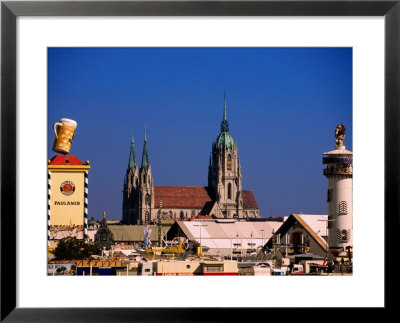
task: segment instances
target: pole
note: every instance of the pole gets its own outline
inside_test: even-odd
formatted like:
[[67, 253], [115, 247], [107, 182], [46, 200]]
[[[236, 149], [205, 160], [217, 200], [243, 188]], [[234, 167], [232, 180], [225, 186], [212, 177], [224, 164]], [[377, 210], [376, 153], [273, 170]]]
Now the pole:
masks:
[[[200, 254], [202, 251], [201, 236], [201, 228], [203, 225], [202, 224], [197, 224], [199, 225], [193, 225], [195, 226], [199, 226], [200, 228], [200, 240], [199, 243], [200, 241], [199, 250], [201, 251]], [[208, 225], [204, 225], [205, 226], [206, 226]]]
[[232, 247], [232, 239], [230, 239], [231, 247], [231, 259], [232, 261], [232, 256], [233, 252]]
[[285, 257], [288, 257], [288, 235], [286, 232], [285, 237]]
[[251, 236], [250, 249], [252, 253], [253, 251], [252, 246], [253, 248], [252, 240], [253, 232], [251, 232]]
[[262, 247], [264, 247], [264, 230], [263, 229], [259, 231], [263, 232], [262, 233]]
[[201, 229], [202, 225], [200, 225], [200, 248], [202, 246], [201, 243]]

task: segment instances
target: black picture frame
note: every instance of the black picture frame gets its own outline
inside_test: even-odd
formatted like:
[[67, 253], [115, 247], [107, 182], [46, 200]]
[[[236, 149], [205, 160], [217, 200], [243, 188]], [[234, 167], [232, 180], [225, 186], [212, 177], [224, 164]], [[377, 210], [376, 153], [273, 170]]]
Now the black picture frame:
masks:
[[[306, 1], [264, 0], [252, 1], [153, 1], [1, 1], [1, 237], [0, 241], [1, 259], [1, 321], [8, 322], [148, 322], [166, 322], [239, 321], [243, 310], [254, 319], [263, 317], [271, 319], [276, 309], [260, 308], [169, 308], [16, 308], [16, 189], [16, 133], [17, 129], [16, 120], [16, 19], [20, 16], [382, 16], [385, 20], [385, 167], [384, 175], [385, 202], [385, 313], [396, 306], [394, 297], [399, 275], [396, 271], [395, 237], [399, 234], [399, 210], [400, 150], [399, 131], [400, 111], [400, 0], [384, 0], [374, 1], [364, 0], [342, 1], [322, 0]], [[326, 308], [322, 319], [332, 316], [342, 319], [349, 314], [346, 310], [335, 314], [336, 309]], [[283, 320], [292, 318], [291, 309], [285, 309], [284, 317], [278, 316]], [[382, 266], [371, 259], [371, 275], [373, 275], [373, 266]], [[375, 318], [381, 318], [382, 312], [378, 310]], [[202, 305], [200, 300], [195, 306]]]

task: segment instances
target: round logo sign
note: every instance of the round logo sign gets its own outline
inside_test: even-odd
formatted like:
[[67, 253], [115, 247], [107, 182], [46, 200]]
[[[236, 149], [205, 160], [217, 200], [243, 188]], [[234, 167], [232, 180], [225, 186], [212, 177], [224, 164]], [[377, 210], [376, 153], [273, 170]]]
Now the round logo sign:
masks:
[[69, 181], [63, 181], [65, 182], [61, 183], [60, 189], [63, 194], [66, 195], [71, 195], [73, 194], [75, 190], [75, 186], [73, 182]]

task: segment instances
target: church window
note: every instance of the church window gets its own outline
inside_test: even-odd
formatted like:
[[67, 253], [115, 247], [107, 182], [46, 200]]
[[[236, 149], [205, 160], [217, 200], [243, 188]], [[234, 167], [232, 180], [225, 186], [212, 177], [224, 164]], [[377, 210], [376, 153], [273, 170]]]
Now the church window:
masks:
[[232, 158], [230, 154], [229, 154], [227, 158], [227, 170], [232, 170]]
[[148, 183], [150, 186], [150, 176], [148, 176]]
[[228, 199], [231, 199], [232, 197], [232, 186], [230, 182], [228, 185]]
[[145, 200], [145, 204], [148, 205], [150, 205], [150, 195], [148, 194], [146, 194]]

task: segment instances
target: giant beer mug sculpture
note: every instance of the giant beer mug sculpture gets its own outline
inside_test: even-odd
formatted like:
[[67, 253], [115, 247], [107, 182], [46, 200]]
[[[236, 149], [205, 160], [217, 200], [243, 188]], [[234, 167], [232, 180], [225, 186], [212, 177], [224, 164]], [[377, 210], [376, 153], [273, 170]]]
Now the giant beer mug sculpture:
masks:
[[77, 126], [77, 122], [70, 119], [63, 118], [58, 122], [53, 125], [53, 129], [55, 134], [55, 139], [53, 147], [53, 151], [64, 154], [68, 154], [74, 137], [74, 133]]

